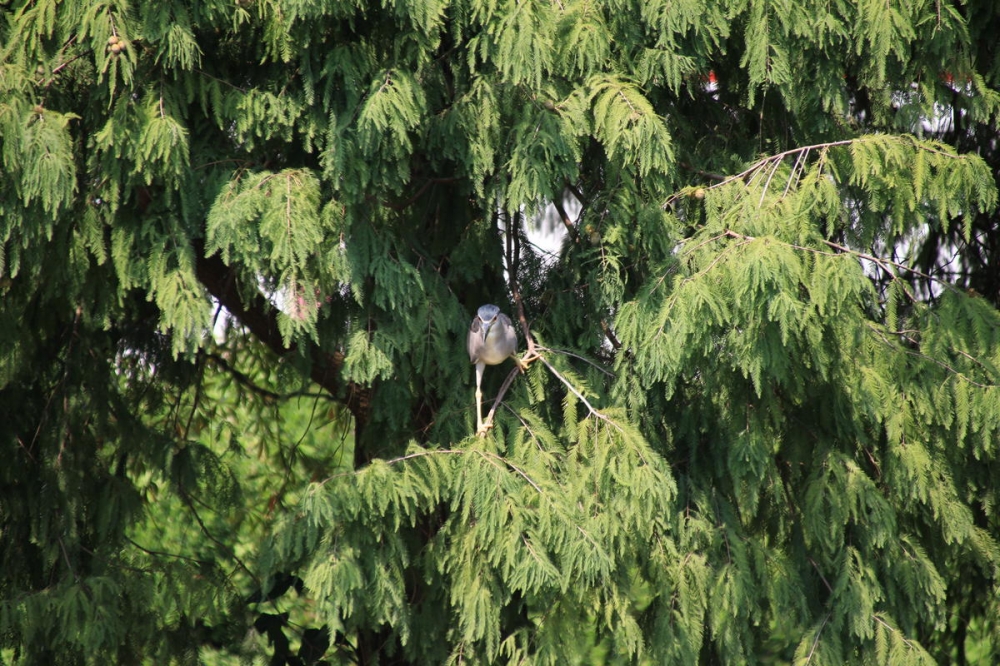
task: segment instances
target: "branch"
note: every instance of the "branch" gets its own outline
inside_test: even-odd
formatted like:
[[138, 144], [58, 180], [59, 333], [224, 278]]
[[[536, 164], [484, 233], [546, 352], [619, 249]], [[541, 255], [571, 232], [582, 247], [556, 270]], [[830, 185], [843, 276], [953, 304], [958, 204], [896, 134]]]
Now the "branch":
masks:
[[219, 354], [211, 353], [205, 353], [204, 358], [213, 362], [230, 375], [236, 382], [259, 396], [267, 403], [273, 403], [302, 397], [311, 398], [318, 398], [333, 401], [336, 399], [328, 393], [317, 393], [306, 391], [296, 391], [289, 393], [277, 393], [254, 383], [250, 377], [233, 366], [229, 361]]
[[68, 552], [61, 536], [56, 538], [59, 545], [65, 561], [68, 570], [72, 575], [76, 583], [80, 584], [80, 578], [72, 564]]
[[822, 632], [824, 629], [831, 616], [831, 612], [826, 614], [821, 625], [818, 629], [805, 663], [808, 664], [810, 663], [818, 645]]
[[[605, 415], [594, 408], [578, 390], [563, 376], [540, 354], [539, 350], [550, 351], [580, 359], [588, 363], [608, 376], [614, 376], [599, 366], [580, 356], [564, 351], [538, 347], [533, 353], [535, 355], [530, 360], [540, 359], [556, 377], [560, 379], [587, 407], [591, 415], [608, 422], [620, 430], [618, 426]], [[510, 372], [499, 390], [492, 406], [483, 423], [491, 423], [497, 409], [501, 403], [504, 396], [520, 370], [515, 366]]]
[[194, 517], [200, 528], [202, 533], [213, 543], [227, 556], [231, 558], [236, 563], [237, 567], [245, 572], [256, 585], [260, 586], [260, 581], [254, 572], [249, 569], [248, 567], [232, 548], [214, 535], [204, 522], [194, 505], [194, 498], [183, 486], [178, 488], [178, 495], [183, 503], [186, 505]]
[[[246, 300], [238, 287], [236, 272], [215, 255], [206, 258], [204, 244], [198, 243], [194, 248], [197, 259], [196, 274], [199, 281], [228, 311], [235, 318], [276, 355], [283, 356], [296, 352], [299, 348], [296, 343], [285, 345], [278, 326], [276, 309], [258, 292]], [[307, 351], [312, 361], [310, 369], [310, 379], [322, 387], [331, 395], [344, 402], [358, 424], [367, 423], [370, 389], [354, 382], [344, 382], [339, 378], [344, 359], [343, 353], [329, 353], [310, 343]]]
[[[838, 252], [825, 252], [818, 249], [790, 243], [774, 238], [773, 241], [794, 249], [830, 256], [838, 256], [842, 254], [847, 254], [872, 262], [895, 279], [900, 279], [892, 269], [893, 268], [907, 272], [955, 291], [961, 291], [958, 287], [946, 281], [899, 262], [856, 250], [829, 240], [823, 239], [823, 243]], [[706, 240], [705, 242], [711, 242], [724, 236], [753, 242], [757, 237], [746, 235], [727, 229], [724, 233]], [[911, 299], [917, 301], [916, 297], [907, 291]]]
[[[520, 371], [520, 367], [515, 367], [510, 372], [498, 392], [493, 404], [484, 421], [484, 424], [492, 424], [493, 417], [505, 394], [510, 387], [514, 379]], [[540, 358], [537, 353], [535, 357]]]
[[749, 168], [738, 174], [729, 177], [711, 186], [710, 189], [718, 188], [735, 180], [741, 180], [757, 171], [772, 162], [780, 162], [785, 158], [798, 153], [808, 152], [812, 150], [821, 150], [839, 146], [850, 145], [859, 139], [848, 139], [795, 148], [770, 156], [759, 161]]
[[517, 211], [512, 220], [508, 219], [505, 225], [506, 257], [507, 263], [509, 287], [517, 309], [517, 315], [523, 331], [527, 345], [526, 358], [530, 362], [536, 354], [534, 341], [526, 318], [518, 281], [519, 256], [520, 252], [520, 237], [519, 232], [521, 213]]
[[[552, 352], [556, 354], [572, 357], [584, 362], [603, 374], [609, 377], [615, 377], [614, 373], [607, 370], [597, 363], [581, 355], [571, 352], [567, 350], [538, 346], [536, 350]], [[602, 327], [607, 325], [602, 319]], [[621, 343], [618, 342], [617, 347], [621, 348]], [[609, 328], [608, 333], [614, 335]]]
[[567, 182], [565, 186], [575, 197], [582, 207], [586, 207], [586, 202], [585, 198], [582, 193], [577, 186], [571, 183]]
[[592, 415], [607, 422], [620, 431], [623, 430], [617, 424], [592, 406], [586, 399], [578, 389], [577, 389], [542, 356], [537, 356], [547, 368], [561, 381], [568, 387], [570, 391], [576, 395], [578, 399], [582, 401]]
[[367, 201], [377, 201], [383, 206], [390, 209], [398, 211], [404, 210], [409, 207], [422, 197], [431, 186], [440, 183], [451, 183], [460, 179], [457, 177], [440, 177], [438, 178], [427, 178], [423, 184], [418, 188], [416, 192], [403, 201], [398, 202], [394, 202], [386, 200], [378, 200], [373, 196], [366, 196]]
[[577, 230], [570, 219], [561, 201], [557, 200], [553, 200], [553, 205], [557, 211], [567, 231], [574, 243], [579, 243], [579, 235]]
[[475, 450], [482, 458], [498, 460], [525, 479], [539, 494], [544, 495], [544, 493], [538, 484], [526, 473], [520, 468], [511, 462], [506, 458], [497, 454], [490, 452]]
[[[922, 360], [928, 361], [937, 365], [944, 370], [974, 386], [982, 389], [991, 388], [997, 385], [992, 384], [986, 384], [975, 381], [962, 372], [941, 360], [932, 357], [919, 351], [918, 351], [900, 345], [899, 349], [906, 354]], [[875, 326], [872, 322], [868, 322], [867, 326], [887, 344], [891, 344], [887, 337], [887, 333]], [[982, 366], [983, 364], [970, 355], [954, 348], [953, 350]]]
[[[495, 461], [499, 461], [519, 475], [539, 493], [544, 494], [539, 485], [524, 471], [505, 457], [492, 452], [473, 449], [438, 449], [420, 451], [384, 461], [387, 466], [426, 456], [443, 455], [462, 455], [474, 452], [486, 459], [491, 459], [491, 463]], [[320, 486], [335, 478], [359, 474], [362, 470], [354, 470], [333, 475], [322, 481]]]
[[[715, 189], [723, 187], [737, 180], [746, 180], [747, 187], [770, 166], [770, 174], [766, 179], [761, 198], [762, 203], [771, 180], [781, 162], [786, 158], [793, 155], [797, 156], [796, 166], [800, 166], [801, 172], [805, 171], [805, 160], [808, 153], [813, 150], [823, 150], [833, 147], [848, 145], [854, 143], [860, 139], [847, 139], [800, 147], [781, 152], [759, 160], [742, 172], [728, 177], [723, 177], [718, 174], [703, 173], [690, 167], [690, 165], [681, 165], [703, 176], [718, 181], [704, 189]], [[661, 208], [665, 208], [683, 195], [680, 191], [671, 195], [663, 204]], [[796, 173], [793, 166], [792, 179]]]
[[725, 181], [728, 177], [724, 175], [705, 171], [697, 168], [686, 162], [682, 161], [678, 162], [678, 164], [682, 168], [708, 179], [716, 181]]
[[[830, 252], [783, 241], [772, 237], [773, 242], [798, 250], [826, 256], [839, 256], [848, 255], [873, 262], [895, 280], [902, 279], [891, 268], [909, 272], [939, 284], [944, 288], [960, 291], [957, 287], [945, 281], [890, 259], [883, 258], [864, 252], [853, 250], [843, 245], [823, 239], [823, 243], [837, 252]], [[902, 347], [902, 351], [909, 355], [931, 362], [978, 388], [987, 388], [995, 385], [977, 382], [949, 364], [920, 352]], [[725, 237], [735, 238], [742, 242], [751, 242], [758, 238], [726, 229], [725, 233], [712, 237], [709, 241]], [[888, 342], [884, 332], [869, 321], [868, 327]], [[953, 350], [982, 366], [981, 362], [961, 350]], [[702, 273], [715, 264], [722, 255], [720, 254]], [[914, 302], [918, 299], [906, 289], [906, 293]]]
[[127, 536], [126, 540], [136, 548], [152, 556], [171, 558], [183, 560], [203, 566], [209, 565], [213, 563], [212, 561], [188, 556], [176, 553], [170, 553], [146, 548]]
[[[205, 355], [199, 351], [196, 361], [196, 373], [197, 379], [191, 409], [183, 431], [184, 440], [188, 439], [192, 424], [200, 402], [204, 385], [204, 367]], [[178, 408], [180, 405], [180, 400], [178, 400]]]
[[930, 281], [935, 282], [947, 288], [958, 290], [955, 286], [941, 279], [922, 272], [914, 268], [898, 262], [855, 250], [828, 240], [822, 240], [826, 245], [843, 253], [848, 253], [863, 259], [869, 260], [878, 265], [887, 273], [896, 277], [892, 271], [887, 268], [887, 266], [892, 266], [896, 268], [913, 274]]
[[621, 349], [622, 344], [615, 334], [613, 330], [607, 323], [605, 319], [602, 319], [600, 323], [603, 332], [605, 336], [612, 345], [615, 350]]
[[909, 640], [901, 633], [896, 629], [890, 625], [877, 614], [873, 614], [872, 618], [876, 621], [894, 634], [899, 633], [899, 638], [908, 648], [913, 649], [913, 646], [910, 640]]

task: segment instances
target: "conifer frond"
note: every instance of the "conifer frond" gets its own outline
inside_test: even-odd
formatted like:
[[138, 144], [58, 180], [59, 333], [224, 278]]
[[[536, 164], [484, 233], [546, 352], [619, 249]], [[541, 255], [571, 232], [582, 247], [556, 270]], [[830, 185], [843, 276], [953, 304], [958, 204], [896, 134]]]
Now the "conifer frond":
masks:
[[189, 165], [188, 133], [184, 125], [176, 117], [177, 110], [176, 105], [172, 100], [150, 94], [143, 101], [142, 129], [136, 147], [137, 153], [136, 170], [143, 172], [147, 184], [151, 184], [156, 177], [162, 178], [168, 182], [177, 182]]
[[[10, 133], [4, 132], [8, 158], [5, 162], [10, 170], [18, 175], [19, 193], [26, 205], [38, 200], [46, 214], [53, 218], [63, 209], [71, 204], [77, 189], [77, 177], [72, 148], [72, 139], [69, 126], [72, 121], [80, 117], [75, 114], [65, 114], [49, 111], [39, 106], [22, 117], [23, 124]], [[32, 155], [34, 159], [22, 161], [13, 159], [16, 154]]]
[[633, 85], [627, 82], [602, 76], [589, 80], [587, 95], [593, 107], [595, 135], [604, 145], [610, 159], [633, 164], [641, 178], [652, 173], [667, 173], [672, 169], [673, 161], [670, 136], [665, 125], [645, 96]]
[[560, 56], [564, 61], [565, 71], [584, 73], [602, 70], [610, 57], [611, 37], [599, 8], [587, 3], [575, 2], [567, 7], [560, 17], [556, 43]]

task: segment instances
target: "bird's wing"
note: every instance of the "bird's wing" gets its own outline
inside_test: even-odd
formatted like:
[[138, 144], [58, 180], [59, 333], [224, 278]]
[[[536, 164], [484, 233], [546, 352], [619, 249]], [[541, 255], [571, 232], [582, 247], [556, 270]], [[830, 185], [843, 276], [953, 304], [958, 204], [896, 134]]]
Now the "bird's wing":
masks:
[[482, 321], [478, 315], [473, 318], [467, 337], [467, 348], [471, 363], [476, 363], [483, 345], [482, 328]]
[[508, 355], [514, 355], [517, 351], [517, 334], [510, 319], [506, 314], [500, 313], [498, 316], [501, 326], [501, 330], [504, 330], [503, 350]]

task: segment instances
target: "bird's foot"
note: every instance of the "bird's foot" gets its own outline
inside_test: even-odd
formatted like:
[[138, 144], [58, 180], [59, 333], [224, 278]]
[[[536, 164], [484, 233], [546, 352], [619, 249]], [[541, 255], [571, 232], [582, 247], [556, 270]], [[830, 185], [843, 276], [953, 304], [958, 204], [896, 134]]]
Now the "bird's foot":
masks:
[[493, 429], [493, 424], [492, 419], [487, 419], [486, 423], [481, 423], [478, 428], [476, 435], [479, 437], [485, 437], [489, 430]]
[[531, 363], [540, 358], [540, 354], [533, 351], [529, 351], [523, 357], [513, 356], [513, 358], [517, 366], [522, 373], [526, 371]]

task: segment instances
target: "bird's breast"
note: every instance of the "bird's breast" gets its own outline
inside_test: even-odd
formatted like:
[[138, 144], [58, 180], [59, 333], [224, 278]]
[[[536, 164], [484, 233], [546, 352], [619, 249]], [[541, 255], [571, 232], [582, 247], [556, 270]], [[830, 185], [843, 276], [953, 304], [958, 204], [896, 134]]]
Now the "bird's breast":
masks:
[[506, 349], [498, 330], [492, 327], [487, 330], [484, 340], [483, 347], [479, 355], [479, 360], [488, 365], [496, 365], [502, 363], [510, 354], [510, 350]]
[[509, 353], [503, 353], [503, 351], [487, 345], [482, 351], [480, 355], [479, 360], [489, 365], [496, 365], [502, 363], [509, 355]]

